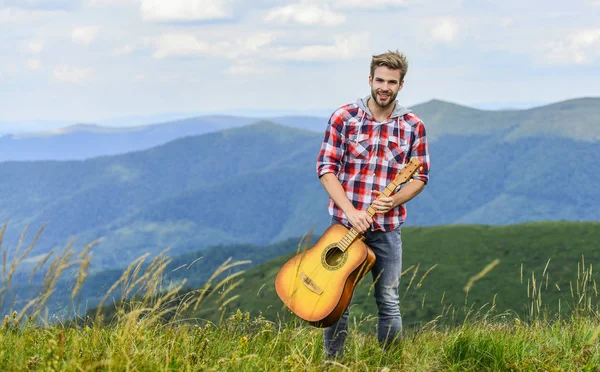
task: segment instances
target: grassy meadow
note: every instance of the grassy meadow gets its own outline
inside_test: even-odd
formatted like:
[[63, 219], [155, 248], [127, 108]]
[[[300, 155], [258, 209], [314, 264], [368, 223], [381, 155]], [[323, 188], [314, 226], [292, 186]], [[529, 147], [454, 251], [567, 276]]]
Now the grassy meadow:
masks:
[[[350, 370], [355, 371], [464, 371], [597, 371], [600, 365], [600, 319], [598, 315], [598, 294], [592, 265], [582, 260], [575, 265], [568, 298], [560, 309], [543, 301], [543, 292], [549, 287], [548, 262], [538, 277], [526, 278], [527, 300], [522, 306], [530, 310], [525, 313], [497, 309], [492, 297], [486, 306], [472, 306], [466, 297], [464, 307], [442, 308], [437, 316], [426, 322], [406, 326], [400, 342], [385, 350], [379, 347], [372, 325], [373, 315], [353, 316], [344, 359], [325, 362], [322, 352], [322, 331], [308, 326], [294, 318], [272, 319], [240, 309], [228, 313], [224, 311], [239, 299], [236, 289], [242, 287], [245, 271], [234, 271], [245, 265], [243, 261], [225, 261], [202, 287], [188, 291], [185, 281], [165, 283], [164, 279], [170, 259], [163, 254], [151, 259], [146, 255], [131, 263], [119, 280], [106, 290], [104, 305], [80, 315], [73, 311], [68, 319], [57, 318], [45, 310], [59, 277], [69, 274], [76, 278], [71, 294], [72, 308], [76, 308], [78, 293], [87, 276], [94, 242], [88, 245], [78, 254], [70, 243], [62, 251], [50, 252], [31, 274], [42, 275], [44, 279], [36, 298], [17, 308], [13, 303], [4, 303], [4, 298], [10, 298], [13, 281], [20, 263], [32, 249], [35, 239], [26, 247], [22, 238], [10, 258], [0, 244], [3, 261], [0, 301], [3, 309], [10, 309], [0, 325], [0, 370], [31, 371], [86, 371], [90, 370], [189, 371], [290, 371]], [[464, 287], [475, 286], [494, 269], [493, 262], [465, 280]], [[426, 272], [417, 276], [407, 274], [407, 279], [416, 286], [431, 278]], [[218, 316], [210, 319], [200, 315], [203, 308], [211, 309]], [[118, 290], [128, 301], [113, 301], [109, 295]], [[6, 223], [0, 232], [1, 244]]]
[[457, 370], [522, 371], [596, 371], [600, 363], [598, 345], [599, 323], [595, 317], [584, 317], [549, 323], [543, 321], [523, 322], [509, 316], [499, 318], [482, 316], [472, 319], [457, 327], [445, 328], [428, 325], [422, 329], [405, 332], [403, 339], [399, 344], [384, 351], [378, 345], [374, 335], [357, 331], [356, 326], [351, 328], [343, 360], [327, 363], [322, 358], [322, 334], [320, 330], [297, 324], [278, 324], [240, 312], [216, 325], [173, 321], [165, 323], [156, 320], [156, 314], [141, 316], [139, 312], [123, 313], [111, 326], [88, 325], [82, 326], [55, 325], [42, 327], [31, 324], [15, 324], [11, 318], [5, 321], [0, 337], [0, 369], [5, 370], [56, 370], [79, 371], [95, 370], [186, 371], [226, 370], [257, 371], [321, 370], [392, 371], [410, 370], [421, 371]]

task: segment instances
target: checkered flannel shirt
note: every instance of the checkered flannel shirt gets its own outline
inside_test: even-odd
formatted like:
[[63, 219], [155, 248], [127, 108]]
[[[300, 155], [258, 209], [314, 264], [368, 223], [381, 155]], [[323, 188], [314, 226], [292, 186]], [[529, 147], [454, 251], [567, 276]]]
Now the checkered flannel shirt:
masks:
[[[359, 108], [357, 104], [349, 104], [341, 107], [333, 113], [328, 123], [316, 165], [317, 173], [319, 177], [327, 173], [335, 173], [353, 206], [359, 210], [366, 210], [375, 199], [374, 190], [382, 191], [390, 183], [409, 160], [414, 157], [422, 164], [423, 169], [414, 174], [413, 178], [428, 183], [430, 165], [429, 154], [425, 128], [422, 120], [416, 115], [410, 112], [401, 116], [391, 117], [383, 122], [378, 122]], [[384, 214], [380, 213], [375, 214], [372, 230], [392, 231], [403, 224], [406, 219], [407, 211], [403, 204]], [[349, 228], [350, 224], [342, 210], [330, 199], [328, 208], [331, 215]]]

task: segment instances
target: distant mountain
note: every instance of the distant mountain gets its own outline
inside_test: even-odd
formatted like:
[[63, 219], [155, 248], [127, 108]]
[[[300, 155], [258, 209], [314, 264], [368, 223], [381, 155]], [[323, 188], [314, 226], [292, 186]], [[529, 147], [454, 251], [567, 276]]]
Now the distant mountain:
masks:
[[434, 100], [412, 107], [415, 113], [422, 117], [432, 140], [436, 140], [445, 135], [501, 135], [510, 140], [535, 136], [560, 137], [583, 141], [600, 141], [600, 98], [579, 98], [525, 110], [507, 110], [489, 111], [475, 109], [438, 100]]
[[[29, 223], [31, 227], [28, 237], [44, 223], [49, 223], [33, 253], [38, 255], [65, 244], [75, 235], [82, 244], [100, 237], [105, 238], [94, 254], [94, 264], [97, 268], [121, 266], [146, 252], [159, 252], [168, 247], [173, 254], [181, 254], [217, 244], [246, 244], [263, 245], [302, 235], [312, 229], [318, 234], [328, 225], [327, 196], [315, 175], [315, 162], [323, 133], [297, 129], [265, 121], [251, 125], [183, 138], [146, 150], [79, 161], [0, 162], [0, 221], [11, 220], [4, 239], [5, 244], [16, 244], [22, 229]], [[600, 141], [592, 141], [600, 114], [592, 118], [596, 108], [591, 100], [548, 106], [549, 115], [541, 111], [529, 112], [527, 117], [549, 117], [546, 121], [534, 126], [530, 119], [517, 117], [519, 124], [490, 126], [485, 122], [471, 129], [458, 121], [453, 131], [444, 132], [440, 122], [430, 117], [429, 123], [434, 139], [430, 146], [432, 162], [431, 181], [423, 193], [409, 203], [407, 226], [423, 226], [470, 223], [481, 224], [507, 224], [545, 220], [600, 221], [600, 193], [596, 190], [600, 180]], [[545, 131], [555, 117], [568, 114], [573, 118], [580, 117], [574, 126], [591, 135], [584, 140]], [[458, 118], [469, 112], [476, 116], [485, 113], [441, 102], [433, 102], [451, 117]], [[579, 116], [577, 106], [585, 113]], [[542, 129], [526, 131], [530, 127]], [[28, 264], [35, 265], [35, 257]]]
[[99, 156], [119, 154], [150, 148], [184, 136], [195, 135], [219, 130], [230, 127], [245, 126], [257, 120], [248, 118], [222, 116], [185, 119], [167, 123], [144, 126], [124, 127], [120, 128], [106, 127], [90, 124], [79, 124], [52, 131], [14, 135], [7, 135], [0, 138], [0, 161], [19, 160], [81, 160]]
[[[260, 119], [248, 117], [220, 116], [206, 116], [180, 120], [164, 123], [141, 126], [123, 127], [110, 127], [93, 124], [77, 124], [59, 129], [49, 131], [0, 136], [0, 161], [65, 160], [83, 160], [95, 157], [120, 154], [147, 149], [164, 144], [175, 139], [243, 126], [262, 121]], [[290, 116], [273, 119], [281, 124], [296, 128], [323, 131], [326, 124], [326, 119], [312, 117]]]
[[[28, 223], [35, 229], [49, 221], [48, 225], [33, 254], [45, 253], [56, 245], [66, 244], [69, 237], [77, 235], [80, 242], [105, 236], [106, 240], [95, 255], [95, 265], [111, 267], [122, 264], [146, 250], [155, 252], [170, 247], [173, 253], [181, 253], [221, 243], [244, 243], [265, 244], [304, 234], [309, 225], [322, 226], [326, 219], [326, 195], [315, 176], [314, 160], [319, 149], [321, 134], [294, 129], [267, 122], [262, 122], [250, 126], [179, 139], [153, 149], [116, 156], [65, 162], [49, 161], [0, 163], [0, 217], [0, 221], [10, 219], [10, 226], [5, 236], [4, 242], [17, 241], [22, 228]], [[315, 209], [321, 217], [314, 219]]]
[[[79, 124], [51, 131], [0, 136], [0, 161], [45, 160], [82, 160], [100, 156], [116, 155], [151, 148], [185, 136], [204, 134], [230, 128], [238, 127], [261, 121], [255, 117], [230, 116], [202, 116], [143, 126], [119, 127], [110, 127], [91, 124]], [[600, 125], [597, 125], [600, 114], [600, 98], [580, 98], [525, 110], [506, 110], [490, 111], [476, 109], [438, 100], [434, 100], [411, 107], [422, 118], [427, 126], [429, 138], [433, 142], [446, 135], [501, 135], [510, 140], [533, 136], [561, 137], [581, 141], [600, 141]], [[271, 117], [268, 120], [290, 127], [322, 133], [327, 125], [328, 116], [321, 117], [292, 115]]]

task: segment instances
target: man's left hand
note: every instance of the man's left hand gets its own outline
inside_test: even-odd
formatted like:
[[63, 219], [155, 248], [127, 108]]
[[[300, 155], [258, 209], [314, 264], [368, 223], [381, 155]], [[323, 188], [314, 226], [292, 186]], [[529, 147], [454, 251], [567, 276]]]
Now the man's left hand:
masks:
[[372, 204], [377, 213], [386, 213], [388, 212], [394, 207], [393, 202], [393, 198], [391, 197], [380, 196], [381, 192], [374, 190], [373, 191], [373, 192], [377, 198]]

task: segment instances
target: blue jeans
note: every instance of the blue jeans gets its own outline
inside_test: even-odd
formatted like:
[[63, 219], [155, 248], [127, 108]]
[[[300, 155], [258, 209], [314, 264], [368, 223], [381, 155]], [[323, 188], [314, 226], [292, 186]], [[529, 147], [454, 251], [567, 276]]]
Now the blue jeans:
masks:
[[[378, 310], [377, 336], [380, 344], [385, 347], [399, 340], [401, 336], [402, 324], [399, 306], [399, 295], [398, 290], [402, 267], [402, 246], [400, 228], [389, 232], [367, 230], [363, 235], [367, 238], [365, 242], [374, 252], [376, 256], [376, 261], [371, 271], [374, 282], [374, 294]], [[341, 318], [334, 324], [324, 330], [324, 347], [327, 358], [343, 358], [344, 346], [348, 330], [347, 322], [349, 312], [347, 308]], [[332, 224], [339, 223], [336, 219], [332, 219]]]

